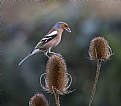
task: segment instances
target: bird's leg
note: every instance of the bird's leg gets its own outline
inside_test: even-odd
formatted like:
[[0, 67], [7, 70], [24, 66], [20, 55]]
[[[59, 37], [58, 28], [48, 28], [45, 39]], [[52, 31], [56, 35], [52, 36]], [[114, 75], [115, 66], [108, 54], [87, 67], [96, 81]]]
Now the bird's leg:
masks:
[[48, 57], [49, 59], [50, 57], [48, 55], [48, 51], [44, 52], [44, 55]]
[[53, 54], [58, 54], [54, 52], [51, 52], [51, 48], [49, 48], [48, 53]]

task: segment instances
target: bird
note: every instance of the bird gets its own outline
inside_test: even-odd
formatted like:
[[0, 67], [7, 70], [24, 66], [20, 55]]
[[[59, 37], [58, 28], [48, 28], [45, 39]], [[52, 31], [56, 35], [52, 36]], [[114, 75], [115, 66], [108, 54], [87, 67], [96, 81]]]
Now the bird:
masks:
[[56, 22], [56, 23], [48, 33], [41, 39], [30, 53], [23, 59], [22, 59], [18, 65], [21, 65], [26, 59], [35, 54], [41, 52], [43, 52], [46, 57], [47, 55], [48, 59], [49, 57], [48, 53], [52, 54], [56, 54], [56, 53], [51, 51], [51, 49], [59, 44], [61, 40], [62, 34], [64, 31], [70, 32], [71, 34], [71, 29], [70, 29], [68, 24], [65, 22], [59, 21], [61, 22]]

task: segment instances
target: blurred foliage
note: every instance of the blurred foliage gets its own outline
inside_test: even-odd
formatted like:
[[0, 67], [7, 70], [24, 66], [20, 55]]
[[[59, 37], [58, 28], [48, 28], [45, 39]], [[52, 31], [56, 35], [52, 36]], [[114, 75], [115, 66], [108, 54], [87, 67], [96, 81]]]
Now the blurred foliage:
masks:
[[67, 22], [70, 26], [72, 33], [70, 34], [66, 32], [63, 33], [63, 38], [60, 44], [52, 50], [62, 54], [66, 61], [69, 73], [73, 76], [73, 81], [71, 89], [77, 89], [72, 93], [67, 95], [61, 96], [61, 102], [62, 106], [87, 106], [91, 94], [92, 86], [94, 80], [96, 68], [96, 62], [89, 60], [88, 51], [90, 40], [96, 36], [104, 36], [108, 40], [113, 52], [115, 53], [109, 61], [103, 62], [101, 69], [101, 74], [93, 104], [93, 106], [121, 106], [121, 11], [121, 3], [117, 1], [103, 2], [70, 1], [58, 2], [40, 2], [39, 0], [26, 2], [26, 0], [21, 2], [20, 1], [16, 2], [4, 1], [2, 2], [1, 17], [2, 28], [1, 35], [2, 43], [1, 41], [2, 55], [1, 61], [2, 63], [2, 100], [2, 106], [28, 106], [29, 98], [33, 96], [36, 92], [40, 92], [44, 94], [50, 102], [50, 106], [54, 106], [54, 100], [53, 95], [46, 94], [41, 88], [39, 82], [39, 78], [41, 74], [45, 72], [47, 59], [42, 53], [37, 54], [25, 61], [25, 63], [18, 67], [18, 64], [31, 50], [36, 44], [50, 29], [57, 21], [63, 21]]

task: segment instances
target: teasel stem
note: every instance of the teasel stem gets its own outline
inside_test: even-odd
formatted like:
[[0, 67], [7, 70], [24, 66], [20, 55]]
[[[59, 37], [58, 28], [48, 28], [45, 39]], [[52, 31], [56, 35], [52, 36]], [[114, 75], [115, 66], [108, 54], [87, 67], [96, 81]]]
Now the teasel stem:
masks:
[[59, 95], [58, 91], [56, 89], [52, 88], [53, 90], [55, 100], [56, 106], [60, 106], [60, 102]]
[[101, 60], [97, 60], [97, 68], [96, 72], [95, 81], [93, 85], [93, 87], [90, 99], [89, 101], [89, 105], [87, 106], [91, 106], [91, 105], [93, 101], [94, 97], [96, 91], [97, 85], [99, 78], [101, 65]]

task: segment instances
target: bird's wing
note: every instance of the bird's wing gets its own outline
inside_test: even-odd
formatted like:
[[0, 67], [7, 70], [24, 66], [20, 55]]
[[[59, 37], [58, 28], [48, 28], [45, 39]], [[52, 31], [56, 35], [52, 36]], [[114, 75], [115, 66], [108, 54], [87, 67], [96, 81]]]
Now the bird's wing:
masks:
[[52, 31], [52, 32], [44, 36], [40, 41], [39, 43], [38, 41], [38, 43], [34, 49], [30, 52], [30, 54], [25, 57], [19, 64], [20, 65], [28, 58], [36, 53], [40, 52], [40, 50], [41, 46], [45, 44], [51, 40], [56, 36], [58, 32], [56, 31]]
[[56, 38], [56, 36], [58, 32], [56, 31], [52, 31], [52, 32], [44, 36], [38, 43], [35, 48], [41, 48], [41, 46], [53, 39], [55, 36]]

